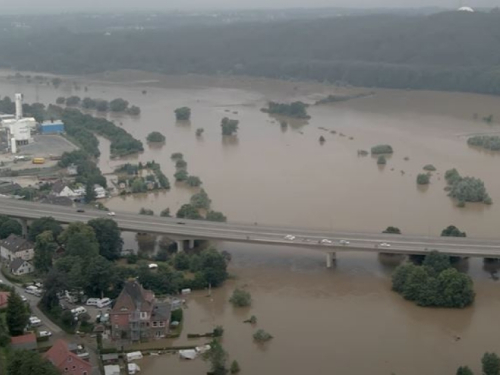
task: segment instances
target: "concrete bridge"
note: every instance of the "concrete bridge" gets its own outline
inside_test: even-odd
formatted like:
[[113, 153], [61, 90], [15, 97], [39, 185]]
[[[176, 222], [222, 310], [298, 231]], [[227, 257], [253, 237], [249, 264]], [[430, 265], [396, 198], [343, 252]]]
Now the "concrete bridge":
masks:
[[[326, 253], [327, 267], [330, 267], [338, 251], [358, 251], [400, 254], [425, 254], [433, 250], [452, 256], [500, 258], [500, 239], [488, 239], [400, 235], [376, 233], [340, 232], [302, 228], [284, 227], [254, 223], [250, 224], [226, 223], [149, 216], [123, 212], [118, 212], [111, 218], [116, 221], [120, 230], [125, 231], [165, 235], [177, 241], [178, 249], [182, 252], [186, 242], [190, 248], [194, 245], [194, 239], [252, 243], [260, 245], [280, 245], [314, 249]], [[6, 215], [21, 220], [26, 231], [29, 220], [50, 216], [62, 224], [66, 224], [77, 221], [86, 221], [100, 217], [110, 218], [107, 212], [85, 208], [85, 212], [77, 212], [76, 208], [28, 202], [4, 198], [0, 198], [0, 215]]]

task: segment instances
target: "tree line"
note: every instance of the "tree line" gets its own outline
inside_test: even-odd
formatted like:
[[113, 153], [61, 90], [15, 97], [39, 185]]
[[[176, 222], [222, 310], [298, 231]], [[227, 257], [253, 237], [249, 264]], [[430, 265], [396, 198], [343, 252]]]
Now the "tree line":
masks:
[[[213, 74], [220, 73], [259, 76], [286, 79], [298, 79], [370, 87], [377, 87], [464, 91], [492, 94], [500, 94], [500, 74], [497, 68], [500, 64], [500, 12], [456, 12], [452, 11], [428, 15], [380, 14], [313, 19], [290, 20], [269, 23], [245, 22], [206, 27], [200, 26], [175, 29], [117, 30], [103, 39], [101, 31], [64, 32], [48, 27], [41, 30], [9, 32], [0, 34], [0, 66], [11, 69], [73, 74], [82, 74], [122, 69], [138, 69], [169, 74], [204, 73]], [[20, 49], [18, 45], [32, 45], [38, 47]]]
[[121, 98], [117, 98], [110, 101], [105, 100], [101, 99], [95, 99], [88, 97], [82, 99], [78, 96], [71, 96], [66, 98], [64, 97], [59, 97], [55, 100], [57, 105], [65, 105], [69, 107], [79, 107], [88, 110], [95, 110], [101, 112], [107, 112], [109, 111], [117, 113], [124, 113], [135, 116], [139, 115], [141, 113], [141, 109], [137, 106], [133, 105], [129, 107], [129, 102]]

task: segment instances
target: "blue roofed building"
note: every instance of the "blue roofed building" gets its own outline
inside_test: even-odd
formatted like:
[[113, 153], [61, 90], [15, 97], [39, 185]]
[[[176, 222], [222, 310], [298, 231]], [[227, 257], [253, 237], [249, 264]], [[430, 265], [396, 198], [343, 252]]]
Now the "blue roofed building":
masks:
[[55, 120], [53, 121], [46, 121], [40, 124], [40, 130], [41, 134], [45, 135], [50, 134], [60, 134], [64, 132], [65, 131], [64, 127], [64, 123], [60, 120]]

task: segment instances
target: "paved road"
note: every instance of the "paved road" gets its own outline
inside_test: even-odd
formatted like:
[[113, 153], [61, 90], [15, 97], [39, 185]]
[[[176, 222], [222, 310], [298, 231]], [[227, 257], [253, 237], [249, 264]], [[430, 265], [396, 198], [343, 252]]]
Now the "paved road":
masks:
[[[218, 240], [259, 244], [280, 245], [311, 248], [323, 251], [358, 251], [415, 254], [424, 254], [431, 250], [437, 250], [446, 254], [460, 256], [500, 257], [500, 239], [487, 239], [417, 236], [397, 235], [374, 233], [340, 232], [302, 228], [284, 227], [258, 224], [224, 223], [149, 216], [123, 212], [116, 212], [114, 219], [121, 230], [166, 235], [174, 239], [195, 239]], [[0, 213], [21, 219], [34, 219], [50, 215], [63, 224], [78, 221], [86, 221], [98, 217], [109, 217], [105, 211], [91, 210], [85, 208], [85, 212], [79, 214], [74, 207], [65, 207], [2, 198], [0, 202]], [[322, 239], [331, 240], [331, 244], [320, 243]], [[340, 243], [341, 240], [349, 241], [349, 245], [345, 246]], [[286, 239], [287, 234], [295, 236], [293, 240]], [[382, 243], [389, 243], [390, 247], [382, 247]]]
[[33, 315], [37, 316], [42, 322], [42, 327], [38, 327], [38, 330], [44, 330], [48, 329], [50, 331], [54, 334], [61, 333], [62, 329], [51, 321], [48, 317], [45, 316], [37, 306], [37, 305], [40, 300], [40, 298], [30, 294], [25, 293], [22, 287], [12, 283], [3, 276], [0, 271], [0, 276], [2, 283], [6, 285], [13, 286], [18, 294], [22, 295], [26, 297], [31, 309]]

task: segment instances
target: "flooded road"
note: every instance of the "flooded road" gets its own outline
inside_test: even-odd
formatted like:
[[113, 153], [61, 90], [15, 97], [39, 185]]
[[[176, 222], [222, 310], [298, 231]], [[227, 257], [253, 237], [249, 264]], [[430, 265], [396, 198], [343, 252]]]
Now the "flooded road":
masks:
[[[167, 137], [163, 147], [147, 147], [144, 153], [126, 159], [131, 162], [156, 160], [173, 185], [171, 191], [152, 194], [111, 198], [106, 204], [110, 209], [137, 212], [143, 207], [159, 212], [168, 206], [173, 213], [188, 200], [194, 191], [173, 182], [174, 165], [169, 157], [174, 152], [183, 152], [190, 174], [199, 176], [212, 201], [212, 207], [235, 221], [379, 232], [390, 225], [398, 226], [404, 233], [437, 235], [446, 226], [454, 224], [470, 236], [499, 237], [500, 207], [499, 156], [470, 149], [466, 143], [466, 135], [500, 131], [500, 127], [472, 119], [476, 112], [479, 118], [491, 114], [500, 119], [500, 98], [469, 94], [378, 90], [373, 96], [330, 105], [309, 107], [311, 119], [307, 125], [291, 124], [284, 132], [277, 121], [260, 111], [267, 100], [284, 101], [301, 100], [311, 103], [339, 90], [344, 93], [371, 91], [338, 89], [325, 85], [308, 83], [303, 84], [243, 78], [167, 77], [146, 74], [135, 77], [136, 83], [105, 83], [125, 78], [119, 75], [89, 77], [82, 85], [88, 86], [88, 92], [76, 91], [64, 85], [60, 88], [1, 82], [0, 96], [23, 92], [27, 102], [55, 103], [55, 97], [75, 95], [107, 99], [122, 97], [143, 110], [140, 117], [117, 116], [109, 117], [143, 142], [150, 131], [159, 131]], [[216, 247], [234, 254], [230, 272], [236, 276], [208, 299], [203, 291], [189, 296], [184, 335], [175, 344], [186, 344], [185, 333], [207, 332], [220, 323], [225, 329], [223, 344], [232, 359], [237, 359], [245, 374], [440, 374], [453, 374], [458, 366], [467, 364], [478, 372], [481, 355], [486, 351], [500, 351], [498, 317], [500, 313], [499, 286], [484, 269], [481, 260], [471, 260], [463, 265], [474, 279], [477, 296], [475, 306], [462, 310], [421, 309], [405, 301], [390, 290], [390, 273], [394, 267], [386, 258], [360, 253], [339, 254], [336, 269], [325, 270], [323, 254], [299, 249], [254, 247], [240, 244], [219, 243]], [[475, 205], [459, 208], [445, 195], [444, 171], [455, 166], [461, 174], [482, 178], [494, 203], [490, 206]], [[188, 363], [167, 356], [146, 358], [141, 366], [145, 375], [205, 373], [207, 365], [199, 359]], [[359, 157], [357, 151], [380, 143], [391, 144], [395, 151], [384, 168], [379, 168], [373, 157]], [[249, 310], [233, 310], [227, 301], [235, 285], [244, 286], [252, 293], [254, 304]], [[253, 327], [241, 322], [251, 315], [258, 316], [257, 328], [267, 329], [275, 338], [265, 347], [257, 347], [252, 340]], [[225, 116], [240, 120], [237, 138], [222, 139], [219, 120]], [[103, 172], [110, 172], [124, 160], [110, 160], [108, 142], [102, 139], [99, 164]], [[426, 163], [437, 167], [427, 188], [417, 188], [416, 177]], [[192, 107], [191, 124], [176, 123], [172, 110], [182, 106]], [[125, 234], [126, 247], [135, 247], [134, 235]], [[205, 128], [202, 139], [195, 136], [195, 129]], [[317, 141], [322, 134], [327, 140], [322, 146]]]

